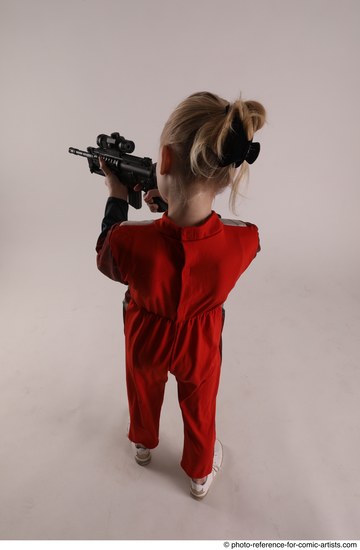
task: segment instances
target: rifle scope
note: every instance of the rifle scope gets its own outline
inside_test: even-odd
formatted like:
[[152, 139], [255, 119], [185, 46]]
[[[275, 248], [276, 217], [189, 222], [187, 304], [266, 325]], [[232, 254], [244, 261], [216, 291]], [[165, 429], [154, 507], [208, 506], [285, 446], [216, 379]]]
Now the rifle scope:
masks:
[[119, 149], [121, 152], [129, 154], [133, 152], [135, 148], [135, 145], [133, 141], [127, 140], [116, 131], [109, 136], [105, 134], [101, 134], [97, 136], [97, 144], [99, 148], [106, 149]]

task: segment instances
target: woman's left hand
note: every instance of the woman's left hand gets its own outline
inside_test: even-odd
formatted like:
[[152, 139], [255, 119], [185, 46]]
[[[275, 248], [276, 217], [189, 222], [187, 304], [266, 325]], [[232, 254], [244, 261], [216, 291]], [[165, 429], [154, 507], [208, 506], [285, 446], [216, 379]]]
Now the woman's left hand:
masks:
[[110, 169], [106, 164], [102, 157], [99, 157], [99, 164], [101, 169], [104, 173], [105, 177], [105, 183], [109, 190], [109, 196], [112, 197], [122, 199], [128, 201], [128, 190], [127, 188]]

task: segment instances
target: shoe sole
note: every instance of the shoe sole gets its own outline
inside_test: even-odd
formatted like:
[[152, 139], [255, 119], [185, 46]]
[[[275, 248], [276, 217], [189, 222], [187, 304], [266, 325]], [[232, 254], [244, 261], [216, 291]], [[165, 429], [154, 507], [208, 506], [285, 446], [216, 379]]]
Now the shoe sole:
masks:
[[202, 500], [208, 493], [210, 489], [210, 486], [209, 489], [204, 494], [200, 495], [195, 494], [190, 488], [190, 494], [192, 498], [198, 501]]
[[148, 465], [151, 461], [151, 455], [148, 457], [144, 459], [142, 459], [135, 455], [135, 460], [139, 466], [144, 466]]

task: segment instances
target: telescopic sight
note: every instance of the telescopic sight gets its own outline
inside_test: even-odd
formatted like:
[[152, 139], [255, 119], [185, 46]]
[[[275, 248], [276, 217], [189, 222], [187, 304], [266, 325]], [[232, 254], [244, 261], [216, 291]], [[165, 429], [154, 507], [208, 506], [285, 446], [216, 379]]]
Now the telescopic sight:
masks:
[[127, 140], [122, 136], [116, 132], [111, 134], [111, 136], [105, 134], [101, 134], [97, 136], [97, 144], [99, 148], [106, 149], [116, 149], [124, 153], [130, 154], [134, 151], [135, 145], [133, 141]]

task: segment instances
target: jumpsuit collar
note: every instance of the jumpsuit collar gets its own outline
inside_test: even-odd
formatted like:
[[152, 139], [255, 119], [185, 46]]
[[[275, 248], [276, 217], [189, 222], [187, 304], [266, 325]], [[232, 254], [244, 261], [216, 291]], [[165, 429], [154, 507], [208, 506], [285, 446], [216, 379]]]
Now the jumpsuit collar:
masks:
[[160, 231], [174, 238], [184, 241], [188, 241], [201, 239], [209, 237], [219, 232], [223, 229], [223, 225], [219, 218], [219, 216], [213, 209], [208, 218], [199, 225], [182, 227], [174, 223], [168, 216], [167, 210], [157, 222]]

